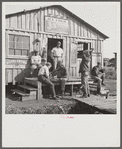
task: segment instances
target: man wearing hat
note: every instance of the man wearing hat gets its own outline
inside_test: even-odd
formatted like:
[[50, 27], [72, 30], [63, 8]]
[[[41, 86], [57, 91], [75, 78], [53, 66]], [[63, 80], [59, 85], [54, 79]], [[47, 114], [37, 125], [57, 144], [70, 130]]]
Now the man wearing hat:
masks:
[[36, 69], [38, 68], [41, 67], [41, 56], [39, 54], [38, 50], [34, 50], [34, 55], [32, 55], [31, 60], [31, 74], [30, 74], [32, 78], [35, 68]]
[[102, 66], [100, 62], [97, 62], [97, 66], [94, 66], [91, 71], [91, 77], [94, 79], [96, 79], [94, 80], [98, 82], [97, 90], [97, 94], [100, 94], [101, 89], [101, 85], [105, 85], [104, 82], [105, 76], [104, 69], [103, 71]]
[[93, 50], [94, 49], [90, 50], [86, 50], [82, 51], [82, 61], [80, 65], [79, 73], [81, 73], [81, 82], [83, 90], [83, 98], [91, 97], [90, 96], [89, 86], [88, 81], [89, 71], [90, 67], [89, 69], [89, 63], [91, 59], [91, 54]]
[[58, 63], [58, 65], [57, 69], [52, 72], [51, 75], [54, 76], [52, 77], [57, 76], [58, 79], [59, 77], [61, 84], [61, 92], [62, 96], [64, 96], [65, 88], [65, 83], [67, 79], [68, 74], [66, 69], [60, 60]]
[[47, 62], [46, 64], [46, 60], [43, 58], [42, 57], [41, 62], [42, 66], [39, 71], [38, 74], [38, 79], [39, 81], [48, 85], [52, 96], [52, 99], [56, 99], [56, 95], [54, 85], [50, 80], [49, 77], [49, 70], [51, 67], [51, 63]]
[[51, 52], [51, 56], [53, 60], [54, 64], [54, 71], [57, 67], [57, 65], [58, 61], [62, 61], [63, 55], [63, 49], [59, 46], [61, 46], [61, 42], [59, 40], [57, 43], [57, 46], [52, 49]]

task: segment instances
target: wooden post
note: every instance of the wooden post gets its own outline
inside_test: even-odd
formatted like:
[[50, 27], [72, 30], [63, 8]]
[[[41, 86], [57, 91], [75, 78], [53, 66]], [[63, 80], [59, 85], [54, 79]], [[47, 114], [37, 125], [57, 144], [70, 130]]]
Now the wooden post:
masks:
[[74, 95], [73, 94], [73, 84], [71, 84], [70, 89], [70, 96]]
[[42, 98], [42, 84], [39, 80], [37, 83], [38, 84], [38, 88], [36, 98], [37, 100], [41, 100]]

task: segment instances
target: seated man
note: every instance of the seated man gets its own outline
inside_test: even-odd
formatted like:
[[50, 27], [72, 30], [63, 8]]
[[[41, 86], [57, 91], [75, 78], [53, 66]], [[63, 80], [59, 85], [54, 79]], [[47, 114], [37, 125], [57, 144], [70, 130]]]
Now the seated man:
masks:
[[30, 76], [32, 77], [35, 69], [39, 68], [40, 66], [41, 68], [41, 56], [40, 56], [38, 51], [36, 50], [35, 49], [34, 54], [31, 58], [31, 71]]
[[52, 99], [56, 99], [56, 95], [54, 85], [50, 80], [49, 77], [49, 70], [51, 66], [50, 62], [49, 64], [48, 62], [46, 66], [46, 60], [45, 59], [41, 59], [41, 62], [42, 66], [39, 71], [38, 75], [38, 79], [39, 81], [48, 85], [51, 93], [52, 95]]
[[61, 91], [62, 97], [64, 95], [65, 87], [65, 83], [67, 79], [67, 75], [68, 77], [67, 72], [67, 71], [65, 67], [64, 66], [60, 60], [57, 65], [58, 66], [56, 70], [55, 70], [50, 74], [53, 76], [57, 76], [57, 78], [60, 78], [61, 84]]
[[104, 83], [105, 75], [104, 71], [101, 66], [101, 63], [99, 62], [98, 61], [97, 66], [94, 66], [91, 71], [91, 77], [97, 81], [98, 81], [97, 93], [100, 94], [101, 89], [101, 85], [106, 85]]

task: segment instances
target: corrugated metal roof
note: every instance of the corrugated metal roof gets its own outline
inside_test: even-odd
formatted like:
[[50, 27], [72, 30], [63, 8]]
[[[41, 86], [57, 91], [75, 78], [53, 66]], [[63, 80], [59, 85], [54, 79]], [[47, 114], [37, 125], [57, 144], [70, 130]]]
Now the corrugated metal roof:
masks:
[[85, 24], [85, 25], [93, 30], [99, 34], [105, 39], [110, 38], [104, 34], [94, 27], [88, 23], [86, 22], [82, 19], [67, 9], [60, 5], [50, 5], [48, 6], [40, 7], [36, 9], [26, 10], [25, 9], [22, 11], [10, 14], [7, 14], [6, 17], [8, 17], [13, 16], [18, 14], [27, 12], [34, 11], [46, 8], [51, 7], [58, 7], [62, 9], [68, 13], [72, 16], [78, 19], [81, 23]]

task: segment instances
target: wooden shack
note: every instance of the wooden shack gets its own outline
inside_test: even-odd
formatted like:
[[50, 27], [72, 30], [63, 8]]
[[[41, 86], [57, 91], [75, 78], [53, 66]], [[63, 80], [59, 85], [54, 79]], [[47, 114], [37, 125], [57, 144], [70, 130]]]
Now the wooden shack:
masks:
[[[92, 55], [92, 59], [90, 65], [92, 68], [98, 61], [102, 63], [103, 41], [108, 38], [108, 37], [95, 28], [65, 8], [60, 5], [53, 5], [45, 7], [41, 7], [37, 9], [29, 10], [25, 10], [17, 13], [11, 14], [6, 15], [6, 28], [5, 26], [6, 42], [5, 51], [6, 55], [5, 59], [6, 65], [6, 84], [10, 83], [14, 84], [17, 82], [22, 82], [23, 78], [28, 76], [30, 72], [30, 65], [29, 61], [30, 59], [30, 55], [35, 49], [39, 49], [40, 56], [45, 48], [47, 52], [47, 61], [50, 61], [50, 52], [53, 47], [56, 46], [57, 41], [61, 41], [64, 52], [63, 58], [63, 62], [68, 71], [70, 76], [78, 76], [79, 65], [81, 61], [80, 51], [87, 49], [93, 48], [94, 50]], [[35, 43], [36, 39], [40, 39], [40, 42], [36, 42]]]

